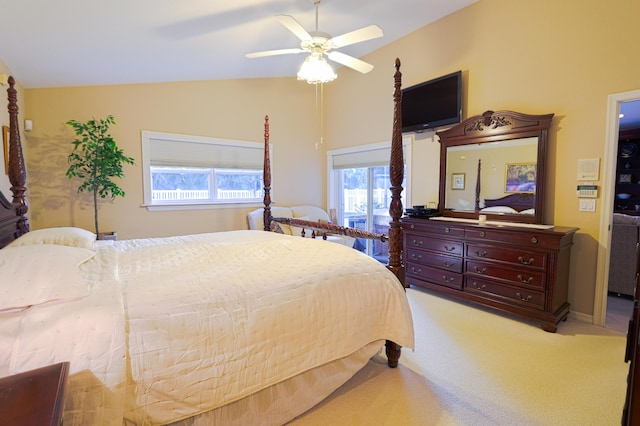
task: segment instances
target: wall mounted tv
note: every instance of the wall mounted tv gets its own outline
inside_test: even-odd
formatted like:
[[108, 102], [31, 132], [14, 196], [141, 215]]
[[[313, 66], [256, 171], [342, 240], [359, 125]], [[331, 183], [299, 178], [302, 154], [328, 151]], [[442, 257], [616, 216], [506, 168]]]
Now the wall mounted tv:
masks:
[[458, 71], [406, 88], [402, 90], [402, 132], [418, 132], [460, 122], [462, 117], [461, 104], [462, 72]]

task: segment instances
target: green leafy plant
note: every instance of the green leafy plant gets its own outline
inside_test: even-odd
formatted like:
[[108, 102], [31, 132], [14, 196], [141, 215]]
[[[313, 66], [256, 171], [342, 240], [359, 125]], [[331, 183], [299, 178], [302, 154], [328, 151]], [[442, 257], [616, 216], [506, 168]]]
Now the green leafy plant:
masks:
[[134, 164], [134, 159], [125, 155], [123, 150], [118, 147], [116, 142], [109, 133], [110, 126], [115, 123], [114, 117], [110, 115], [105, 119], [92, 119], [85, 122], [71, 120], [65, 123], [73, 128], [77, 137], [72, 141], [73, 149], [68, 158], [69, 167], [65, 175], [70, 179], [76, 177], [84, 180], [78, 188], [78, 193], [85, 191], [93, 193], [95, 232], [99, 235], [98, 210], [98, 198], [108, 198], [112, 200], [118, 196], [125, 197], [125, 192], [111, 179], [124, 177], [123, 164]]

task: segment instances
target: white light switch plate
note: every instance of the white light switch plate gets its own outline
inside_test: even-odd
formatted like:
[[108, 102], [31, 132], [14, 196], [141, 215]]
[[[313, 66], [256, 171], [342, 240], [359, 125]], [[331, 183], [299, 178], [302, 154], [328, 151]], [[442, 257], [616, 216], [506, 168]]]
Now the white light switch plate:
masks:
[[579, 202], [579, 211], [586, 212], [595, 212], [596, 200], [594, 199], [580, 199]]

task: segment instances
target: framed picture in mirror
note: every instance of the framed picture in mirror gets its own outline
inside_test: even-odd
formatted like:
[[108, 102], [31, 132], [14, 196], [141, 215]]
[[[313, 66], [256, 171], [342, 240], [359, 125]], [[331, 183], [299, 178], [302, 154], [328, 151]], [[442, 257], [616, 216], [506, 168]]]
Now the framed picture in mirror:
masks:
[[451, 186], [453, 190], [464, 190], [465, 188], [465, 173], [452, 173], [452, 175]]
[[505, 193], [522, 192], [530, 193], [535, 192], [536, 182], [536, 163], [506, 163], [505, 180]]

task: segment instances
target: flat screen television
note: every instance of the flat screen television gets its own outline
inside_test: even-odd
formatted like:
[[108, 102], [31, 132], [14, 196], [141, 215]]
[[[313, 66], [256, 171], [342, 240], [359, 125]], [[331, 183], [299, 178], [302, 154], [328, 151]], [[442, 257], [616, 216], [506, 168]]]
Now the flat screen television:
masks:
[[462, 81], [462, 72], [458, 71], [406, 88], [402, 90], [402, 132], [418, 132], [460, 122], [462, 117], [461, 97]]

